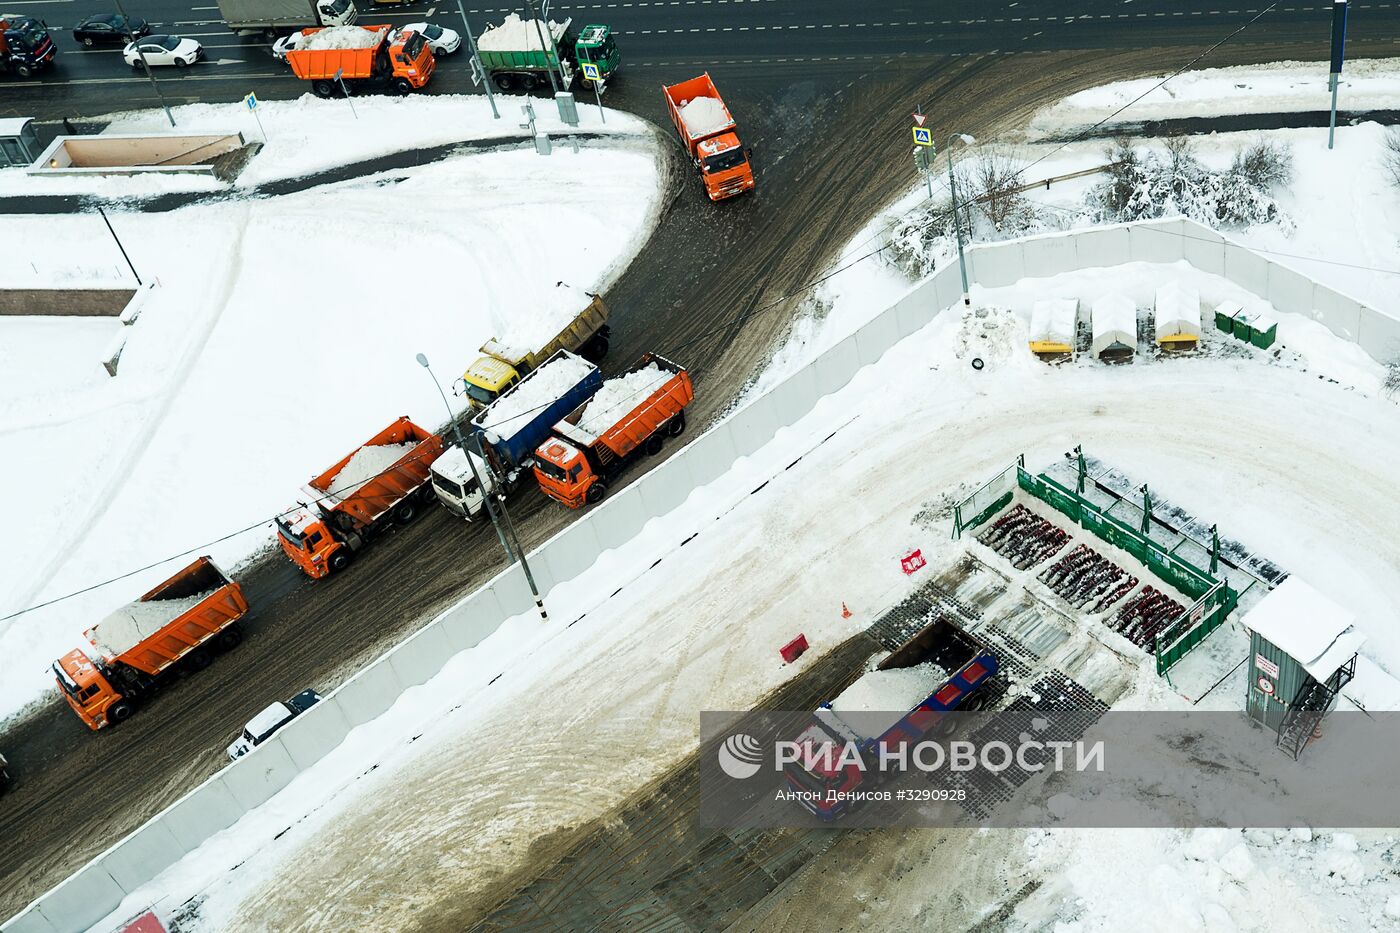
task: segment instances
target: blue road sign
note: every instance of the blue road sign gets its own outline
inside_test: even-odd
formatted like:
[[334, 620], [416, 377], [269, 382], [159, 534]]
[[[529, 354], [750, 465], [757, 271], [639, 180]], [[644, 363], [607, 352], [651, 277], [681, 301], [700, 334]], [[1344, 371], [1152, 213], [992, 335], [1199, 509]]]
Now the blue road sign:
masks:
[[595, 63], [581, 63], [582, 72], [585, 79], [596, 82], [601, 80], [601, 76], [599, 66]]
[[918, 126], [912, 126], [912, 131], [913, 139], [915, 144], [920, 146], [929, 147], [933, 146], [933, 142], [930, 128]]
[[249, 110], [254, 110], [257, 108], [258, 102], [254, 92], [250, 92], [244, 97], [244, 102]]

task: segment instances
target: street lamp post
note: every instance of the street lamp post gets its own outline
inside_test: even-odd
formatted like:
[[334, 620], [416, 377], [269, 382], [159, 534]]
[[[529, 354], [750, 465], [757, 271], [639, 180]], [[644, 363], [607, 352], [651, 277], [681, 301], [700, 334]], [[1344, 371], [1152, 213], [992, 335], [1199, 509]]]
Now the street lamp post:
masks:
[[127, 29], [127, 36], [136, 46], [138, 55], [146, 75], [152, 86], [163, 108], [172, 127], [176, 127], [176, 121], [156, 82], [145, 55], [140, 46], [140, 40], [135, 36], [130, 28], [130, 20], [125, 11], [120, 0], [114, 0], [114, 4], [118, 12], [122, 17]]
[[[462, 451], [482, 496], [482, 500], [504, 551], [511, 562], [520, 562], [542, 621], [548, 622], [548, 616], [523, 550], [520, 546], [503, 500], [493, 504], [491, 492], [487, 488], [470, 451], [463, 440], [458, 424], [440, 384], [431, 370], [429, 362], [424, 353], [419, 353], [415, 356], [418, 362], [429, 374], [442, 399], [449, 418], [449, 424], [456, 442]], [[486, 464], [479, 435], [473, 434], [477, 456]], [[498, 504], [505, 523], [504, 530], [496, 512]], [[507, 537], [507, 529], [511, 540], [515, 541], [514, 549]]]
[[480, 59], [478, 49], [461, 0], [457, 4], [464, 28], [472, 60], [472, 66], [480, 76], [495, 120], [500, 118], [491, 85], [490, 77]]
[[962, 287], [964, 305], [970, 307], [969, 285], [965, 261], [963, 241], [958, 216], [958, 200], [955, 184], [955, 175], [953, 157], [953, 145], [960, 141], [965, 145], [975, 144], [975, 138], [965, 134], [955, 134], [949, 139], [948, 148], [949, 182], [955, 232]]

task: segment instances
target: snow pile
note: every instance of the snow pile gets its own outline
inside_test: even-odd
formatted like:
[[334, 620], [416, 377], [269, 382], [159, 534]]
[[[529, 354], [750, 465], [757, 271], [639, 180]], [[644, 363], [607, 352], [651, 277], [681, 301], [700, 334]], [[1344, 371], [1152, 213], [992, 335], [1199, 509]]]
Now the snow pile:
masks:
[[161, 629], [166, 625], [207, 598], [214, 589], [190, 596], [176, 599], [134, 601], [113, 612], [86, 633], [99, 649], [110, 655], [120, 654]]
[[[1243, 66], [1185, 72], [1154, 91], [1162, 76], [1117, 82], [1076, 93], [1038, 112], [1031, 122], [1032, 135], [1043, 136], [1098, 122], [1148, 92], [1115, 120], [1126, 122], [1238, 114], [1326, 110], [1330, 102], [1327, 61], [1317, 62], [1283, 62], [1262, 66]], [[1349, 59], [1339, 84], [1339, 108], [1343, 110], [1391, 109], [1400, 107], [1400, 64], [1386, 59]]]
[[322, 29], [306, 37], [295, 51], [324, 50], [352, 50], [373, 48], [380, 43], [384, 33], [352, 25], [342, 25]]
[[1029, 336], [1032, 342], [1040, 342], [1062, 344], [1073, 346], [1075, 326], [1077, 320], [1079, 301], [1073, 298], [1054, 298], [1036, 301], [1032, 312]]
[[704, 97], [697, 97], [679, 106], [679, 112], [690, 136], [696, 138], [712, 134], [733, 122], [723, 103], [716, 98]]
[[949, 673], [934, 662], [930, 661], [911, 667], [869, 671], [830, 702], [831, 710], [859, 735], [871, 739], [884, 733], [912, 709], [924, 701], [949, 677]]
[[600, 436], [607, 431], [656, 392], [672, 377], [673, 373], [662, 369], [654, 362], [644, 367], [606, 381], [582, 413], [577, 426], [582, 430], [595, 436]]
[[473, 422], [480, 428], [507, 436], [526, 426], [535, 413], [549, 406], [578, 385], [596, 367], [583, 359], [572, 354], [552, 359], [524, 379], [495, 402]]
[[388, 470], [417, 446], [414, 441], [362, 447], [353, 454], [342, 469], [333, 477], [326, 491], [341, 499], [349, 498], [368, 482]]
[[518, 13], [510, 13], [501, 25], [489, 27], [477, 40], [477, 48], [482, 51], [544, 51], [540, 39], [542, 35], [557, 44], [563, 36], [564, 25], [550, 20], [546, 26], [541, 20], [523, 20]]
[[541, 349], [560, 335], [593, 300], [586, 291], [563, 282], [556, 282], [553, 287], [535, 288], [523, 284], [517, 296], [519, 305], [529, 308], [529, 313], [510, 319], [508, 337], [495, 339], [497, 352], [512, 359], [520, 359]]

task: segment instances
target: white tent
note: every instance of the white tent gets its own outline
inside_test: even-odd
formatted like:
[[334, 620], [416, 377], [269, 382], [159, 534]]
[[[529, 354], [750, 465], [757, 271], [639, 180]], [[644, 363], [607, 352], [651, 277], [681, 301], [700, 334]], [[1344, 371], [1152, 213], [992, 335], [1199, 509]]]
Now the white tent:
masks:
[[1109, 294], [1097, 298], [1092, 305], [1092, 327], [1093, 331], [1092, 352], [1096, 357], [1112, 359], [1126, 359], [1135, 355], [1137, 343], [1137, 307], [1133, 300], [1120, 294]]
[[1054, 298], [1035, 301], [1033, 306], [1030, 329], [1030, 348], [1033, 353], [1059, 354], [1072, 352], [1079, 307], [1078, 298]]
[[1155, 297], [1155, 336], [1159, 344], [1176, 349], [1189, 349], [1195, 347], [1199, 340], [1201, 331], [1201, 320], [1199, 291], [1173, 280], [1157, 289]]
[[1295, 576], [1290, 576], [1249, 611], [1243, 620], [1246, 627], [1255, 632], [1293, 658], [1315, 679], [1325, 683], [1337, 669], [1348, 661], [1365, 641], [1365, 636], [1353, 628], [1354, 615]]

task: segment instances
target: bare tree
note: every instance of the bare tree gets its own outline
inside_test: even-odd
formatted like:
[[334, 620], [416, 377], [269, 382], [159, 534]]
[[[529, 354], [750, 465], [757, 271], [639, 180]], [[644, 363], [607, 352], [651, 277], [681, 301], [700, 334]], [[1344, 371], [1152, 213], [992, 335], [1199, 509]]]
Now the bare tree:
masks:
[[1004, 148], [986, 147], [979, 150], [969, 171], [970, 195], [983, 215], [999, 233], [1013, 235], [1023, 232], [1034, 223], [1035, 213], [1031, 202], [1020, 189], [1023, 184], [1023, 165]]
[[1393, 184], [1400, 188], [1400, 127], [1392, 127], [1387, 130], [1384, 142], [1384, 150], [1382, 156], [1382, 162], [1386, 172], [1390, 177]]

